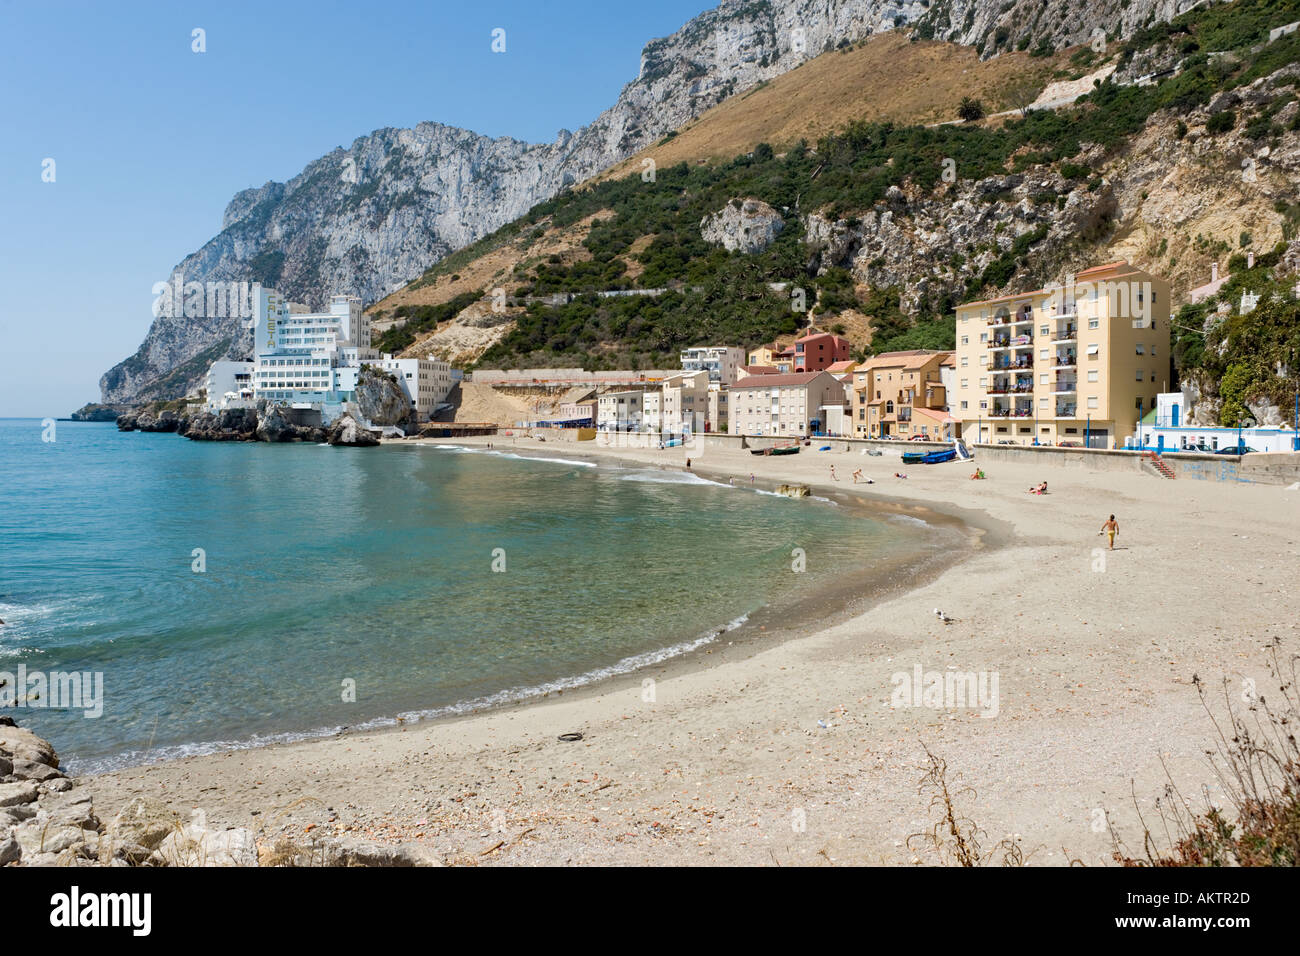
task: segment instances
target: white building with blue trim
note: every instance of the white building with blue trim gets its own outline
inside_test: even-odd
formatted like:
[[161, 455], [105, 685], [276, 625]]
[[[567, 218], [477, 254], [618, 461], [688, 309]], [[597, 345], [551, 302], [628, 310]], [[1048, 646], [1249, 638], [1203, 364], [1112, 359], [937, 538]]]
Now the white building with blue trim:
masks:
[[1189, 404], [1182, 392], [1158, 393], [1156, 408], [1138, 423], [1136, 433], [1127, 439], [1126, 448], [1167, 452], [1214, 452], [1241, 444], [1256, 452], [1286, 452], [1300, 450], [1300, 439], [1295, 428], [1271, 427], [1256, 427], [1200, 426], [1188, 424], [1186, 412]]

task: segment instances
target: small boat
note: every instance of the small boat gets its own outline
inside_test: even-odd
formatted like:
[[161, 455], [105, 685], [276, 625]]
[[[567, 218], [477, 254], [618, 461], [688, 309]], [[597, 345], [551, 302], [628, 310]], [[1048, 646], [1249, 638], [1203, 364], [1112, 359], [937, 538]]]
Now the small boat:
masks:
[[751, 454], [758, 455], [788, 455], [798, 453], [800, 449], [798, 443], [792, 443], [790, 444], [771, 446], [766, 448], [756, 449], [751, 449]]
[[902, 461], [906, 464], [931, 464], [947, 462], [956, 459], [956, 449], [949, 449], [927, 453], [919, 452], [907, 452], [902, 455]]

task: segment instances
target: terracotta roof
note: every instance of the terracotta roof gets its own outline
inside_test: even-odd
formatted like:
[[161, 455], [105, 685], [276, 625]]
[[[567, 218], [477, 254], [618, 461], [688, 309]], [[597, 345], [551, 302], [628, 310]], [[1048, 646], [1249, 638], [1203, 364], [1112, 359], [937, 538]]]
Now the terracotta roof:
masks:
[[[1092, 267], [1075, 274], [1074, 279], [1076, 283], [1081, 279], [1091, 279], [1104, 274], [1114, 272], [1126, 273], [1139, 271], [1126, 260], [1119, 260], [1114, 262]], [[960, 304], [957, 308], [962, 309], [974, 306], [1005, 302], [1031, 297], [1048, 293], [1047, 289], [1041, 288], [1030, 291], [983, 300], [979, 300]]]
[[1027, 298], [1043, 294], [1048, 290], [1040, 288], [1034, 290], [983, 300], [979, 300], [963, 303], [956, 307], [959, 309], [965, 309], [973, 306], [1005, 302]]
[[739, 368], [748, 375], [756, 375], [779, 374], [779, 369], [773, 366], [757, 365], [746, 365]]
[[1118, 260], [1118, 261], [1098, 266], [1091, 267], [1076, 274], [1076, 279], [1081, 276], [1111, 271], [1115, 270], [1121, 267], [1128, 268], [1130, 264], [1125, 260]]
[[904, 350], [884, 353], [872, 357], [860, 365], [858, 370], [900, 366], [905, 367], [924, 365], [932, 359], [946, 353], [936, 350]]
[[833, 373], [837, 372], [852, 371], [857, 364], [854, 360], [841, 360], [830, 364], [826, 370]]
[[923, 415], [942, 424], [955, 423], [959, 421], [949, 413], [941, 409], [931, 409], [919, 406], [912, 406], [913, 413]]
[[751, 385], [744, 379], [738, 381], [730, 387], [733, 391], [748, 388], [755, 388], [766, 389], [774, 387], [791, 386], [805, 386], [826, 372], [821, 371], [771, 375], [764, 375], [761, 382], [757, 382]]

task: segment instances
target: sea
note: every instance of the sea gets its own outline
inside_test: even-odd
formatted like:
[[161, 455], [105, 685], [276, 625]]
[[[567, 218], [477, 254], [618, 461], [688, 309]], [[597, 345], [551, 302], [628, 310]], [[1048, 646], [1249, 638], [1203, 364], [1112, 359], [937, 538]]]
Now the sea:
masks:
[[171, 434], [119, 433], [113, 424], [0, 418], [0, 682], [0, 710], [53, 742], [68, 770], [88, 774], [185, 755], [249, 747], [488, 708], [610, 679], [640, 683], [636, 670], [722, 642], [756, 612], [806, 600], [850, 570], [865, 571], [927, 546], [926, 524], [873, 516], [826, 501], [794, 500], [756, 489], [741, 475], [734, 486], [684, 471], [586, 461], [556, 450], [394, 443], [363, 449], [291, 444], [193, 442]]

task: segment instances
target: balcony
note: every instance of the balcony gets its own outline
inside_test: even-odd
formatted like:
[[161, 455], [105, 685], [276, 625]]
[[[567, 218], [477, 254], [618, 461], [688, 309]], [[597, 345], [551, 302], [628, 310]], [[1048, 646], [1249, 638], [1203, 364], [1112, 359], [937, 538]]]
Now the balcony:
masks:
[[1061, 395], [1066, 394], [1073, 394], [1077, 393], [1077, 379], [1072, 378], [1066, 379], [1061, 379], [1059, 377], [1053, 385], [1053, 394]]
[[1006, 326], [1032, 324], [1033, 320], [1032, 312], [1027, 311], [1023, 311], [1014, 316], [1005, 315], [991, 317], [986, 323], [990, 326]]
[[1018, 356], [1014, 362], [1008, 360], [994, 365], [990, 367], [993, 372], [1032, 369], [1034, 365], [1033, 356]]
[[1027, 349], [1032, 348], [1033, 340], [1031, 335], [1022, 335], [1013, 337], [1009, 336], [995, 337], [988, 343], [988, 349]]

